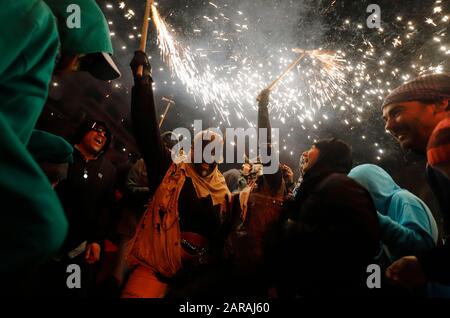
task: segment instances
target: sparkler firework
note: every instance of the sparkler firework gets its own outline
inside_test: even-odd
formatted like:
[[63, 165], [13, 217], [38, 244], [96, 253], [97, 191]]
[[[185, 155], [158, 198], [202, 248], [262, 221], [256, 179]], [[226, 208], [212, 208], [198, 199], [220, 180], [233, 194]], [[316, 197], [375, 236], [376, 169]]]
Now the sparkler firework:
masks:
[[[229, 114], [236, 111], [238, 118], [246, 120], [244, 110], [249, 107], [254, 107], [254, 96], [264, 87], [261, 83], [262, 77], [257, 73], [250, 74], [255, 70], [245, 64], [246, 60], [242, 61], [242, 67], [235, 73], [236, 78], [232, 80], [215, 76], [231, 68], [222, 66], [211, 68], [207, 65], [205, 68], [200, 55], [193, 53], [189, 48], [182, 45], [177, 41], [158, 12], [157, 7], [152, 5], [152, 18], [158, 34], [158, 43], [163, 61], [168, 65], [172, 74], [181, 80], [189, 92], [199, 97], [205, 105], [212, 105], [224, 120], [230, 125]], [[267, 87], [273, 89], [278, 82], [285, 77], [292, 68], [297, 67], [300, 61], [307, 55], [310, 59], [310, 66], [306, 70], [303, 77], [299, 81], [299, 88], [293, 88], [278, 90], [273, 98], [272, 108], [282, 121], [288, 116], [295, 114], [300, 121], [304, 121], [306, 117], [311, 117], [324, 103], [331, 102], [336, 93], [346, 95], [342, 88], [346, 81], [344, 71], [346, 61], [340, 53], [332, 53], [319, 50], [301, 50], [301, 57], [291, 64], [285, 72]], [[297, 100], [309, 100], [309, 108]], [[291, 83], [295, 80], [291, 77], [286, 81]], [[234, 105], [235, 109], [229, 109], [230, 105]], [[251, 90], [245, 89], [250, 84]], [[294, 49], [298, 54], [300, 49]], [[304, 113], [300, 112], [305, 109]]]
[[[365, 7], [361, 11], [362, 19], [358, 21], [351, 17], [333, 20], [330, 39], [308, 43], [303, 40], [296, 41], [284, 35], [287, 24], [297, 20], [285, 20], [289, 16], [298, 16], [306, 1], [273, 1], [273, 8], [267, 16], [252, 12], [258, 5], [251, 1], [224, 0], [219, 2], [199, 2], [195, 6], [195, 14], [181, 24], [177, 21], [186, 14], [185, 10], [175, 11], [165, 2], [152, 8], [152, 21], [157, 31], [159, 53], [174, 78], [172, 84], [178, 80], [194, 99], [196, 108], [211, 115], [212, 120], [219, 126], [227, 125], [254, 126], [256, 110], [255, 97], [299, 58], [300, 51], [305, 53], [299, 64], [294, 66], [273, 88], [271, 95], [270, 112], [274, 127], [292, 126], [286, 134], [285, 143], [295, 128], [306, 131], [305, 137], [312, 141], [318, 136], [319, 128], [323, 123], [333, 120], [351, 129], [358, 127], [361, 139], [365, 140], [368, 136], [364, 132], [372, 127], [372, 121], [361, 127], [361, 123], [371, 119], [371, 113], [379, 110], [379, 105], [386, 94], [398, 85], [419, 75], [432, 72], [443, 72], [447, 70], [450, 45], [448, 38], [449, 12], [444, 2], [438, 0], [430, 7], [421, 6], [420, 13], [407, 15], [411, 8], [404, 8], [392, 19], [384, 18], [382, 28], [369, 30], [365, 27]], [[336, 8], [336, 1], [330, 1], [318, 15], [331, 15]], [[378, 142], [372, 143], [376, 150], [376, 159], [380, 160], [384, 153]], [[126, 13], [136, 2], [120, 3], [119, 8]], [[170, 84], [168, 80], [156, 82], [157, 87]], [[302, 21], [302, 33], [314, 32], [313, 27], [306, 30]], [[340, 40], [339, 33], [346, 34], [346, 42]], [[195, 1], [187, 2], [186, 10], [190, 9]], [[273, 21], [273, 25], [267, 26], [267, 21]], [[163, 12], [164, 20], [157, 8]]]

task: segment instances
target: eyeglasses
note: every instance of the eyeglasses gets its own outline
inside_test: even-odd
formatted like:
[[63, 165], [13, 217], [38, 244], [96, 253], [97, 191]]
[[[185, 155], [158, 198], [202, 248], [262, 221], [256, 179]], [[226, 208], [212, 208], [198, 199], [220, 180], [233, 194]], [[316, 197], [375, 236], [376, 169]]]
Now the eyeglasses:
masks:
[[104, 133], [108, 132], [107, 131], [106, 128], [96, 123], [95, 123], [91, 126], [91, 130], [95, 131], [99, 133], [105, 132]]

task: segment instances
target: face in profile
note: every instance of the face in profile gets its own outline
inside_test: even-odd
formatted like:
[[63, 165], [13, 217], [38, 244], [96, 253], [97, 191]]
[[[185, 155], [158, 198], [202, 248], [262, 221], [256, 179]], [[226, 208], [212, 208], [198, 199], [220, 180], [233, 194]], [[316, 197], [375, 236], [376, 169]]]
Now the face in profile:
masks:
[[387, 105], [383, 109], [383, 118], [385, 122], [385, 129], [398, 141], [402, 148], [406, 150], [410, 149], [416, 152], [424, 153], [426, 150], [426, 146], [429, 138], [434, 128], [439, 120], [436, 114], [437, 107], [432, 104], [425, 104], [418, 101], [411, 101], [409, 102], [395, 103]]
[[320, 154], [320, 150], [314, 145], [308, 150], [302, 153], [303, 168], [302, 166], [303, 173], [305, 173], [311, 169], [318, 160]]

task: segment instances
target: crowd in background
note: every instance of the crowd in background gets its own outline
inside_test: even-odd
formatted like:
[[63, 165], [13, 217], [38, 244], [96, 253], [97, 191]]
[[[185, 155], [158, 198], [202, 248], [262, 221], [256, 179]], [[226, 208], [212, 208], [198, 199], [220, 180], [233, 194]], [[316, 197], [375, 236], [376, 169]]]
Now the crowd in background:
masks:
[[[354, 165], [351, 146], [336, 138], [319, 140], [302, 154], [299, 172], [278, 161], [277, 173], [268, 173], [258, 156], [222, 173], [218, 154], [212, 162], [205, 159], [194, 161], [194, 147], [205, 149], [213, 142], [223, 143], [222, 137], [212, 130], [205, 130], [194, 136], [191, 150], [174, 154], [172, 132], [160, 133], [155, 107], [150, 63], [144, 52], [136, 51], [130, 64], [134, 79], [131, 101], [131, 114], [134, 136], [142, 158], [135, 162], [116, 167], [105, 157], [113, 136], [106, 123], [96, 119], [87, 121], [79, 128], [71, 144], [59, 136], [34, 129], [46, 101], [51, 75], [84, 70], [101, 80], [113, 80], [121, 74], [111, 58], [112, 50], [107, 22], [94, 0], [78, 0], [84, 14], [83, 27], [72, 29], [66, 26], [68, 0], [18, 0], [5, 3], [0, 15], [14, 31], [0, 30], [0, 47], [7, 48], [0, 65], [0, 197], [6, 207], [0, 233], [4, 247], [0, 271], [10, 295], [79, 298], [130, 298], [258, 296], [275, 298], [369, 296], [450, 297], [450, 248], [446, 240], [450, 219], [450, 74], [434, 74], [418, 77], [392, 90], [384, 99], [379, 112], [385, 121], [385, 128], [405, 150], [411, 150], [425, 157], [427, 181], [439, 204], [439, 212], [433, 211], [417, 196], [399, 186], [385, 170], [373, 164]], [[271, 126], [269, 116], [270, 90], [263, 90], [256, 98], [258, 104], [257, 127], [266, 128], [267, 136], [258, 136], [258, 150], [272, 153]], [[81, 285], [69, 289], [68, 268], [75, 264], [81, 269]], [[380, 288], [370, 288], [368, 267], [374, 263], [380, 268]], [[440, 213], [445, 221], [444, 232], [439, 233], [434, 216]], [[294, 173], [300, 173], [299, 182], [294, 182]]]

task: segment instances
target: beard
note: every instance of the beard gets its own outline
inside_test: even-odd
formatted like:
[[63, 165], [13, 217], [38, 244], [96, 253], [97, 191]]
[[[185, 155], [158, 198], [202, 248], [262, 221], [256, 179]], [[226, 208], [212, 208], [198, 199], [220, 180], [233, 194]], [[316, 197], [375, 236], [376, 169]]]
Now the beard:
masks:
[[420, 134], [412, 132], [404, 132], [403, 135], [404, 137], [400, 139], [396, 137], [396, 141], [400, 144], [400, 146], [404, 152], [412, 152], [418, 154], [423, 155], [426, 153], [427, 139], [420, 135]]

